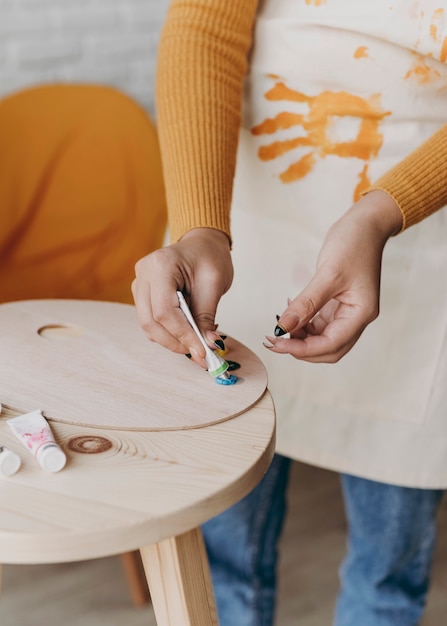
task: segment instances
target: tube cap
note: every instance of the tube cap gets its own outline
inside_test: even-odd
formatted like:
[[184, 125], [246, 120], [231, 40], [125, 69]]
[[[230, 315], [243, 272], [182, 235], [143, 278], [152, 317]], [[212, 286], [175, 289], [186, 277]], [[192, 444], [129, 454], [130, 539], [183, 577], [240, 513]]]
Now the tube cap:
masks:
[[37, 459], [42, 468], [49, 472], [58, 472], [66, 465], [66, 455], [56, 443], [50, 443], [42, 446], [37, 453]]
[[12, 451], [4, 447], [0, 447], [0, 471], [3, 475], [8, 476], [12, 475], [16, 473], [20, 467], [21, 463], [21, 459], [19, 455]]

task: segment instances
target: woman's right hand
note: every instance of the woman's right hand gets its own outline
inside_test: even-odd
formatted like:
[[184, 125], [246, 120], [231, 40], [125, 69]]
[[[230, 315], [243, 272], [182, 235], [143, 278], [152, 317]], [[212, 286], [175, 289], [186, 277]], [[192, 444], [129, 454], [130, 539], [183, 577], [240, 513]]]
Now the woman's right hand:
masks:
[[233, 267], [231, 258], [230, 245], [227, 235], [220, 231], [208, 228], [196, 228], [186, 233], [179, 242], [157, 250], [139, 260], [136, 265], [136, 277], [132, 285], [132, 291], [136, 307], [138, 320], [148, 339], [161, 345], [174, 352], [184, 354], [189, 353], [198, 364], [206, 369], [205, 352], [203, 347], [179, 306], [177, 291], [182, 291], [189, 305], [197, 325], [211, 348], [220, 337], [216, 331], [215, 315], [220, 298], [230, 288], [233, 277]]

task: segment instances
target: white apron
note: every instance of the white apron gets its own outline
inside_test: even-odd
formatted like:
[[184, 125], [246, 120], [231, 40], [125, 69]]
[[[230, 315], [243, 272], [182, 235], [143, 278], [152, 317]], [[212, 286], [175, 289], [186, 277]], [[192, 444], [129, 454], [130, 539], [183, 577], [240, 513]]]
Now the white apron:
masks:
[[273, 334], [277, 315], [285, 310], [287, 297], [294, 298], [312, 276], [321, 244], [330, 225], [351, 206], [362, 190], [447, 122], [447, 3], [436, 1], [380, 0], [270, 0], [260, 6], [246, 90], [244, 124], [241, 133], [232, 215], [235, 284], [221, 302], [217, 318], [221, 331], [237, 337], [256, 352], [266, 364], [278, 419], [278, 452], [305, 462], [381, 481], [416, 487], [447, 487], [447, 213], [444, 209], [388, 242], [384, 254], [380, 317], [365, 330], [357, 345], [337, 364], [310, 364], [270, 352], [261, 345], [266, 334]]

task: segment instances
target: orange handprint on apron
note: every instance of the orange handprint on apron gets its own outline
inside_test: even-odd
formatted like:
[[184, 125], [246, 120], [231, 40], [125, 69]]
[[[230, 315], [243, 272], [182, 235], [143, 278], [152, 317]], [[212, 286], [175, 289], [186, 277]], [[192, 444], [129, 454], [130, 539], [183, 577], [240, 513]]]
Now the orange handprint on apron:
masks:
[[[251, 129], [252, 135], [270, 135], [278, 131], [295, 127], [303, 130], [305, 134], [284, 140], [274, 141], [259, 148], [258, 155], [261, 160], [268, 161], [297, 148], [309, 148], [309, 150], [278, 175], [282, 183], [290, 183], [305, 177], [317, 164], [318, 160], [323, 159], [328, 155], [335, 155], [341, 158], [357, 158], [365, 162], [359, 174], [359, 181], [354, 191], [353, 201], [358, 199], [362, 193], [371, 183], [368, 173], [368, 163], [371, 158], [376, 157], [383, 141], [383, 137], [379, 129], [381, 121], [392, 112], [383, 110], [380, 106], [380, 94], [373, 95], [369, 100], [343, 91], [338, 92], [326, 91], [312, 97], [290, 88], [282, 81], [278, 81], [265, 95], [266, 99], [272, 101], [286, 101], [305, 103], [308, 107], [307, 115], [285, 111], [265, 120]], [[355, 136], [348, 141], [338, 140], [331, 136], [331, 129], [338, 119], [348, 118], [357, 123]]]

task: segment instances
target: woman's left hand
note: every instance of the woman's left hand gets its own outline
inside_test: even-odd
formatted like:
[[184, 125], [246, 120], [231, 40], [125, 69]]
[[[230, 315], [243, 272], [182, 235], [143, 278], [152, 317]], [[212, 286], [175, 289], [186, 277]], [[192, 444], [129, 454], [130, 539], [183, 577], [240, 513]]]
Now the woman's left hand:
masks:
[[[339, 219], [329, 230], [319, 254], [316, 273], [304, 289], [289, 305], [278, 321], [274, 336], [266, 337], [265, 347], [276, 353], [289, 354], [298, 359], [311, 362], [335, 363], [343, 357], [356, 343], [364, 330], [379, 314], [381, 263], [384, 246], [390, 236], [399, 231], [402, 226], [402, 215], [397, 204], [386, 192], [375, 190], [364, 196]], [[290, 333], [290, 338], [281, 337], [279, 333]]]

